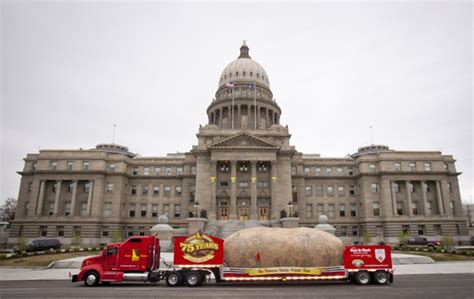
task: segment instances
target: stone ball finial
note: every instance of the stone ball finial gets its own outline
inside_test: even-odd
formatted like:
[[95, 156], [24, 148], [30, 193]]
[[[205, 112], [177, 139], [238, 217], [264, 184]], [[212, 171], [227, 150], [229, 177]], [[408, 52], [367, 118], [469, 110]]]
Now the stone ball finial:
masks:
[[163, 224], [168, 224], [169, 220], [168, 216], [164, 215], [160, 215], [162, 216], [159, 216], [158, 221], [158, 223]]
[[318, 223], [321, 224], [327, 224], [328, 222], [328, 217], [325, 215], [320, 215], [318, 219]]

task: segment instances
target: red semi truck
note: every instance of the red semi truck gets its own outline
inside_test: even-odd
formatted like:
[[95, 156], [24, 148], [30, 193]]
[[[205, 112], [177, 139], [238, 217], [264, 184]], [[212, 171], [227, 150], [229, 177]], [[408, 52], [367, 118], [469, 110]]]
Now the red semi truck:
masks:
[[[157, 282], [163, 279], [169, 287], [176, 287], [184, 285], [195, 287], [202, 285], [213, 274], [216, 282], [255, 281], [316, 281], [320, 280], [331, 281], [350, 281], [361, 285], [376, 284], [385, 284], [393, 282], [393, 272], [390, 246], [383, 245], [377, 246], [346, 246], [344, 250], [343, 264], [329, 267], [262, 267], [242, 268], [228, 267], [224, 261], [224, 241], [216, 237], [200, 233], [185, 237], [176, 237], [174, 241], [174, 261], [172, 265], [166, 265], [160, 268], [160, 240], [153, 236], [131, 237], [124, 242], [110, 244], [103, 250], [102, 255], [88, 258], [83, 261], [80, 272], [72, 277], [72, 282], [83, 281], [86, 286], [94, 286], [100, 283], [121, 282], [128, 281]], [[256, 253], [256, 265], [260, 264], [260, 253]]]

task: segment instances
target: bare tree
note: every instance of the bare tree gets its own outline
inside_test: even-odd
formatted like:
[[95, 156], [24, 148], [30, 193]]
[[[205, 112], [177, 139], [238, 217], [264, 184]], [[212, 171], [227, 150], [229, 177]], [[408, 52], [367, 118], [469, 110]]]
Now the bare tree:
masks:
[[1, 221], [5, 221], [8, 222], [12, 220], [14, 220], [17, 203], [17, 199], [10, 197], [9, 197], [4, 204], [0, 208], [0, 217]]

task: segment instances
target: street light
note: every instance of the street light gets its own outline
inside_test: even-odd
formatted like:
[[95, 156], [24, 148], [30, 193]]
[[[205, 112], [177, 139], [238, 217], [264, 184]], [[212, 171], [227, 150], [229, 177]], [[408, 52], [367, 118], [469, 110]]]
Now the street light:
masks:
[[288, 202], [289, 213], [288, 217], [293, 217], [293, 208], [294, 206], [292, 201]]
[[198, 218], [199, 217], [198, 214], [199, 209], [200, 205], [198, 201], [197, 200], [194, 204], [195, 214], [195, 218]]

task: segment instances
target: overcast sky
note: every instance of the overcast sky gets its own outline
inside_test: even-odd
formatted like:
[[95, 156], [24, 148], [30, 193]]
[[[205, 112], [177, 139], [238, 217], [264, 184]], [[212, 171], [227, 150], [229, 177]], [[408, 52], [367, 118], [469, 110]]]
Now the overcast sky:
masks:
[[2, 1], [1, 8], [1, 170], [0, 204], [8, 197], [17, 197], [20, 177], [16, 172], [22, 169], [24, 156], [42, 149], [64, 149], [93, 148], [97, 143], [112, 142], [113, 124], [117, 124], [116, 142], [144, 156], [158, 156], [177, 151], [189, 151], [196, 140], [198, 126], [207, 122], [206, 109], [214, 96], [221, 71], [238, 56], [242, 39], [247, 40], [251, 56], [266, 69], [274, 96], [282, 109], [281, 123], [289, 126], [293, 144], [302, 153], [318, 153], [327, 157], [342, 157], [371, 142], [369, 126], [373, 126], [374, 142], [399, 150], [432, 150], [454, 155], [457, 161], [463, 201], [470, 202], [473, 194], [472, 5], [470, 1], [436, 3], [427, 1], [387, 3], [363, 2], [337, 3], [243, 3], [237, 4], [197, 3], [193, 4], [89, 2], [85, 3]]

